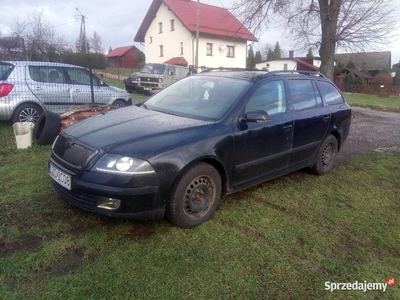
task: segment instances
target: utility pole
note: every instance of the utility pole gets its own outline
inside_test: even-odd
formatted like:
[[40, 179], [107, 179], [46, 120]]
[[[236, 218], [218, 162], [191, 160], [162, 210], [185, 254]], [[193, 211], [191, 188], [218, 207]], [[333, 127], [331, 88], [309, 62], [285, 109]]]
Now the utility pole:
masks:
[[81, 51], [83, 50], [85, 54], [86, 52], [87, 54], [87, 41], [86, 34], [85, 23], [85, 19], [87, 19], [87, 17], [86, 17], [80, 12], [78, 8], [75, 9], [80, 13], [79, 17], [81, 18], [81, 23], [79, 39], [80, 43], [83, 43], [83, 49], [81, 49]]
[[196, 43], [195, 60], [195, 68], [196, 72], [198, 72], [198, 68], [199, 58], [198, 59], [199, 52], [199, 38], [200, 14], [200, 0], [197, 0], [197, 8], [196, 25]]

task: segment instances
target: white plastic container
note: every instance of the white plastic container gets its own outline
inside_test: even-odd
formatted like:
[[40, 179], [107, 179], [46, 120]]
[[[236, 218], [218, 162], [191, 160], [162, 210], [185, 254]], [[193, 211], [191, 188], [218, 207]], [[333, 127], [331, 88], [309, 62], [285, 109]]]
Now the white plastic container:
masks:
[[34, 123], [30, 122], [17, 122], [13, 124], [13, 127], [14, 133], [16, 140], [18, 150], [19, 149], [23, 149], [28, 147], [32, 145], [33, 135]]

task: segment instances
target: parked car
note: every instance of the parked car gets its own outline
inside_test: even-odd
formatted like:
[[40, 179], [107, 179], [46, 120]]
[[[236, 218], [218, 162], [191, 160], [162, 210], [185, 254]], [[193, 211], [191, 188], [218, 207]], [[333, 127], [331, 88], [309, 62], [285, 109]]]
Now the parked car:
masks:
[[131, 93], [137, 90], [137, 79], [140, 73], [139, 72], [135, 72], [131, 74], [130, 73], [129, 77], [123, 80], [125, 87], [126, 91], [129, 93]]
[[155, 94], [142, 104], [124, 108], [95, 116], [72, 125], [61, 132], [54, 143], [49, 163], [49, 173], [56, 191], [69, 202], [83, 209], [107, 216], [140, 219], [149, 219], [163, 218], [165, 214], [170, 221], [183, 228], [190, 228], [201, 224], [211, 218], [222, 196], [250, 186], [308, 166], [316, 174], [326, 174], [333, 168], [338, 152], [348, 137], [351, 120], [351, 109], [340, 92], [332, 82], [319, 73], [246, 71], [219, 72], [202, 73], [185, 78]]
[[42, 112], [46, 110], [58, 113], [62, 113], [69, 109], [81, 105], [86, 105], [92, 103], [91, 92], [91, 82], [93, 82], [94, 103], [120, 106], [124, 106], [132, 103], [130, 96], [126, 91], [108, 85], [103, 82], [84, 68], [69, 64], [45, 62], [19, 61], [0, 61], [0, 120], [12, 120], [12, 122], [36, 122]]
[[189, 67], [173, 65], [163, 64], [149, 63], [144, 66], [141, 70], [138, 76], [137, 81], [137, 89], [142, 91], [145, 93], [154, 93], [189, 75], [190, 71]]

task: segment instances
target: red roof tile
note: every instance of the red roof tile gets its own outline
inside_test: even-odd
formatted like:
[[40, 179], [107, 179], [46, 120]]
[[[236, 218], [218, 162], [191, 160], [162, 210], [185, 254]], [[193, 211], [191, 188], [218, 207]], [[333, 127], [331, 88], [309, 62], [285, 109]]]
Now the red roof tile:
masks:
[[[199, 33], [208, 34], [227, 38], [253, 41], [257, 41], [257, 39], [248, 29], [244, 27], [242, 23], [231, 14], [227, 9], [206, 4], [200, 3], [200, 20]], [[186, 0], [153, 0], [153, 1], [135, 37], [135, 42], [144, 42], [144, 37], [162, 2], [164, 2], [190, 32], [195, 33], [196, 31], [197, 9], [197, 2]]]
[[105, 56], [106, 58], [115, 57], [123, 56], [124, 54], [132, 49], [137, 49], [137, 47], [133, 45], [132, 46], [128, 46], [116, 48], [110, 52]]
[[306, 62], [299, 58], [291, 58], [298, 63], [303, 65], [313, 70], [318, 71], [319, 69], [320, 68], [312, 64]]
[[164, 62], [166, 64], [179, 65], [184, 66], [188, 66], [188, 62], [182, 57], [175, 57], [173, 58], [172, 58]]

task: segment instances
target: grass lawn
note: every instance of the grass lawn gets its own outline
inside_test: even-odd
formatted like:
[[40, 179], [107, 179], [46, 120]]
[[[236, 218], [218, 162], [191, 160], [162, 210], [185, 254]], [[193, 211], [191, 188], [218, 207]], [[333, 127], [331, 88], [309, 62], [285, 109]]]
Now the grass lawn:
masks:
[[[190, 230], [176, 228], [166, 221], [139, 222], [106, 218], [87, 213], [64, 202], [52, 189], [46, 166], [51, 148], [34, 146], [26, 150], [0, 149], [0, 299], [382, 299], [400, 299], [400, 153], [369, 153], [355, 158], [347, 165], [339, 165], [330, 173], [324, 176], [317, 176], [301, 171], [225, 197], [210, 222]], [[389, 276], [396, 278], [398, 283], [385, 291], [327, 291], [325, 282], [357, 282], [385, 283]]]
[[362, 94], [356, 94], [344, 93], [344, 97], [349, 104], [353, 106], [369, 107], [375, 109], [387, 111], [400, 112], [400, 97], [380, 97], [376, 95]]

